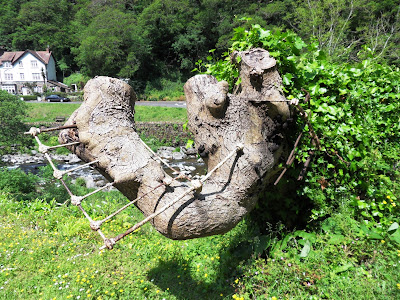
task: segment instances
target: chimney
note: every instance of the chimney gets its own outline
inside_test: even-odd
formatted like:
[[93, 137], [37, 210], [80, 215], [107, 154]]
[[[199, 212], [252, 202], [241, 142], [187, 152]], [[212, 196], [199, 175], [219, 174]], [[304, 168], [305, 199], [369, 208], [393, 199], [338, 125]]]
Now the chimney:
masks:
[[47, 44], [46, 51], [49, 52], [50, 52], [49, 44], [48, 46]]

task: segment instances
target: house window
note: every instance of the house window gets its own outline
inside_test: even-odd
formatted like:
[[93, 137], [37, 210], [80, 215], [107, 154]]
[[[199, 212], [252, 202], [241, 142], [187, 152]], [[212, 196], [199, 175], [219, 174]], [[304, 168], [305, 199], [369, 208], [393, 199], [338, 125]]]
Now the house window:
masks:
[[24, 80], [25, 79], [24, 74], [25, 73], [20, 73], [20, 80]]
[[21, 61], [20, 60], [18, 66], [19, 64], [19, 68], [23, 68], [23, 62]]
[[33, 68], [37, 68], [38, 66], [37, 61], [36, 60], [32, 60], [31, 63], [31, 67]]
[[32, 73], [32, 76], [33, 80], [41, 80], [40, 73]]
[[11, 66], [11, 62], [7, 61], [5, 62], [4, 63], [4, 67], [6, 68], [10, 68]]
[[13, 74], [11, 73], [5, 73], [5, 80], [7, 80], [12, 81], [13, 79]]
[[42, 87], [36, 87], [38, 86], [34, 87], [34, 92], [40, 93], [44, 92], [43, 91]]
[[13, 86], [3, 86], [2, 89], [3, 90], [7, 91], [8, 93], [15, 94], [15, 87]]

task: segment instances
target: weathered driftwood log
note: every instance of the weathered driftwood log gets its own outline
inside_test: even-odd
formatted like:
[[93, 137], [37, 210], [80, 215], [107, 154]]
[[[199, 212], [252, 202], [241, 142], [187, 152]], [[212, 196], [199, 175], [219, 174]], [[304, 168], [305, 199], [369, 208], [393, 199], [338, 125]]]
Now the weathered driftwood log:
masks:
[[[289, 115], [289, 108], [280, 88], [281, 79], [277, 71], [275, 61], [265, 50], [258, 49], [233, 54], [235, 61], [237, 56], [242, 57], [239, 64], [241, 83], [234, 94], [228, 93], [227, 82], [219, 82], [211, 75], [197, 75], [188, 80], [184, 87], [186, 96], [189, 127], [194, 134], [196, 147], [200, 156], [205, 160], [208, 170], [215, 166], [240, 144], [244, 146], [243, 151], [232, 157], [215, 172], [204, 184], [201, 191], [191, 193], [155, 218], [152, 223], [159, 232], [172, 239], [185, 239], [225, 233], [231, 229], [255, 206], [259, 192], [263, 189], [275, 172], [274, 168], [282, 155], [285, 143], [281, 130], [282, 124]], [[187, 190], [189, 184], [171, 180], [159, 163], [144, 146], [135, 130], [134, 115], [135, 94], [130, 86], [119, 80], [107, 77], [96, 77], [88, 82], [84, 89], [84, 103], [71, 116], [66, 125], [76, 124], [77, 129], [65, 129], [60, 134], [60, 143], [80, 141], [80, 146], [71, 146], [70, 149], [86, 162], [98, 160], [97, 168], [108, 179], [115, 182], [115, 187], [131, 200], [149, 193], [135, 204], [145, 216], [149, 216]], [[162, 183], [168, 184], [151, 191]]]

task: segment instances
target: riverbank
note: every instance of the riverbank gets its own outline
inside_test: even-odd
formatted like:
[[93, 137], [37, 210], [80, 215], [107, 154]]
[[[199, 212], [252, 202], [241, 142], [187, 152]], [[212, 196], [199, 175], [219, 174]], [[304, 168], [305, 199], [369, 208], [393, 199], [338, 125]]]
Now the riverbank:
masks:
[[[198, 180], [206, 172], [204, 162], [196, 157], [196, 150], [193, 148], [187, 149], [184, 147], [177, 148], [164, 146], [159, 148], [157, 152], [157, 156], [168, 162], [176, 171], [174, 171], [164, 166], [166, 172], [170, 175], [175, 177], [179, 172]], [[21, 169], [26, 173], [39, 174], [40, 169], [48, 164], [45, 155], [32, 149], [31, 154], [7, 154], [0, 157], [0, 161], [9, 169]], [[96, 188], [104, 186], [106, 182], [104, 178], [96, 169], [91, 167], [87, 168], [84, 168], [74, 172], [70, 176], [74, 183], [76, 179], [81, 178], [84, 180], [87, 188]], [[65, 155], [53, 154], [51, 156], [54, 162], [60, 170], [66, 170], [74, 168], [84, 163], [74, 154], [70, 153]]]

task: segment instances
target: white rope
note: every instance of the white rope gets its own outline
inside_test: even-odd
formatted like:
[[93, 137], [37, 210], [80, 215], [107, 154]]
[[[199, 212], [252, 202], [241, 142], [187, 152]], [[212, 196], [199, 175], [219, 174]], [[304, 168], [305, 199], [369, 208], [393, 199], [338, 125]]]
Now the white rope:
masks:
[[108, 241], [112, 243], [106, 243], [98, 250], [102, 250], [106, 248], [112, 249], [113, 245], [120, 240], [120, 239], [133, 232], [172, 206], [179, 201], [184, 197], [190, 193], [194, 191], [200, 192], [202, 187], [202, 183], [203, 183], [219, 168], [225, 163], [233, 156], [244, 149], [244, 145], [240, 144], [230, 153], [211, 171], [201, 181], [195, 180], [197, 181], [192, 181], [192, 186], [186, 191], [160, 209], [155, 212], [136, 224], [124, 233]]
[[[172, 181], [184, 177], [190, 180], [191, 179], [180, 173], [179, 177], [168, 180], [163, 180], [165, 181], [147, 193], [130, 202], [102, 220], [94, 221], [84, 209], [81, 204], [83, 200], [109, 187], [114, 185], [114, 183], [109, 183], [104, 186], [93, 191], [83, 196], [79, 196], [73, 195], [68, 187], [65, 183], [62, 178], [64, 175], [99, 162], [98, 160], [90, 162], [80, 166], [64, 171], [59, 170], [53, 163], [48, 151], [49, 150], [61, 147], [80, 144], [80, 142], [76, 142], [54, 146], [47, 146], [42, 143], [38, 137], [41, 132], [38, 128], [32, 127], [29, 131], [24, 133], [32, 135], [35, 139], [39, 147], [39, 151], [43, 153], [53, 170], [53, 175], [56, 179], [60, 180], [70, 195], [71, 204], [77, 206], [88, 220], [92, 230], [97, 231], [103, 240], [104, 244], [100, 249], [101, 250], [106, 248], [111, 249], [118, 241], [139, 228], [162, 213], [192, 192], [200, 193], [204, 182], [210, 178], [212, 174], [230, 159], [245, 148], [242, 144], [237, 145], [233, 151], [232, 151], [205, 176], [200, 180], [191, 180], [191, 185], [188, 190], [187, 190], [172, 201], [133, 226], [123, 233], [114, 238], [107, 238], [100, 229], [101, 225], [115, 216], [148, 194], [161, 186], [170, 185]], [[168, 163], [152, 151], [150, 147], [140, 140], [149, 152], [169, 168], [175, 171]], [[65, 129], [63, 127], [53, 128], [51, 130]]]
[[91, 165], [100, 162], [97, 160], [90, 162], [67, 170], [62, 171], [58, 170], [56, 170], [53, 172], [53, 176], [57, 179], [61, 179], [65, 174], [68, 174], [73, 172], [87, 167]]

